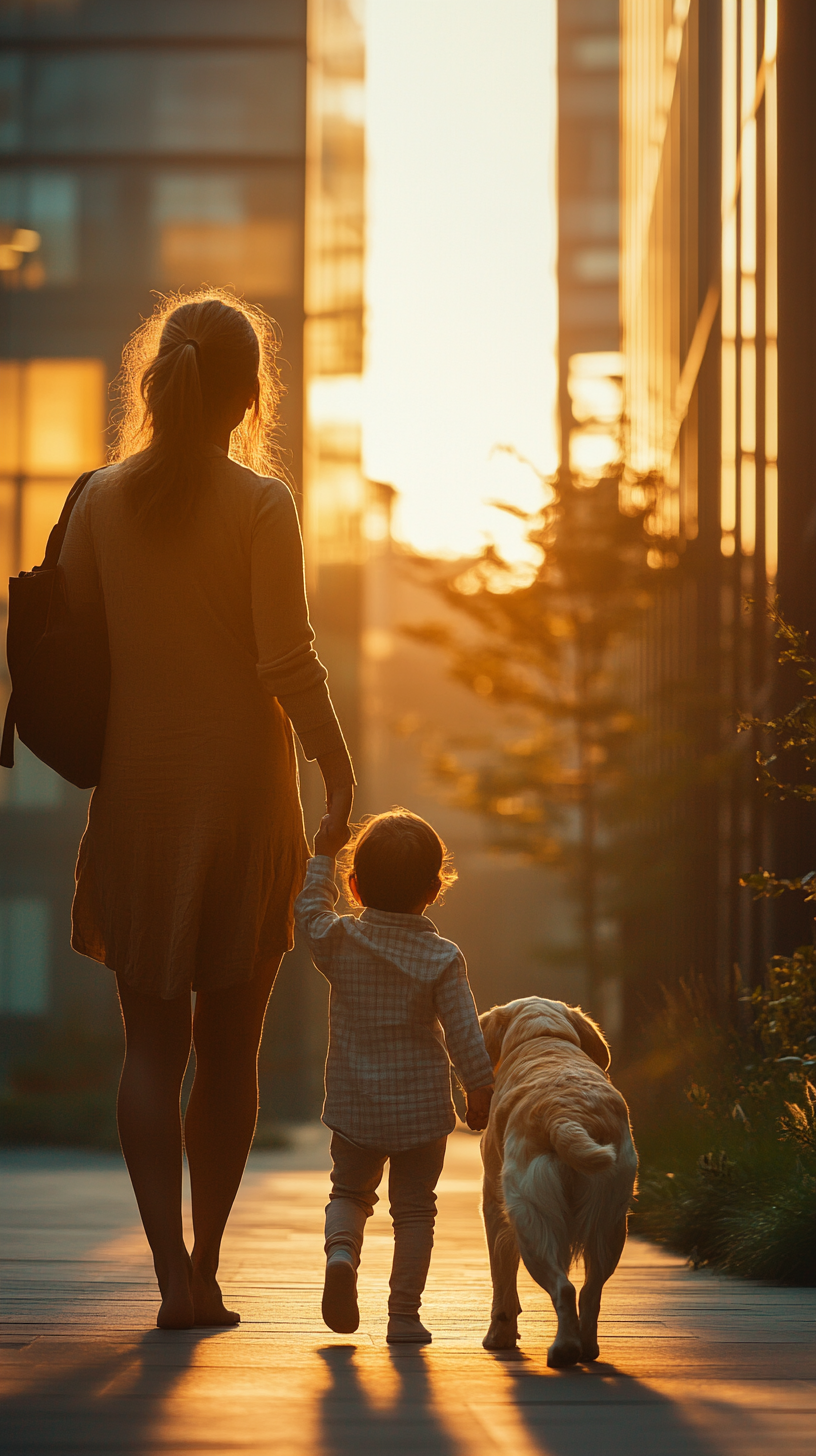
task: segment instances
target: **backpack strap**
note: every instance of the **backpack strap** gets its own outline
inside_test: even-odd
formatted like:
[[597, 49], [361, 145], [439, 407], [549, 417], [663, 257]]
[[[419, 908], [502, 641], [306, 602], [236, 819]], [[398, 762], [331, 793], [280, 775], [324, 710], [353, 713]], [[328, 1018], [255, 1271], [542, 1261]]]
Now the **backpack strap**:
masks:
[[72, 487], [65, 501], [58, 521], [50, 532], [43, 561], [35, 570], [56, 569], [72, 512], [87, 484], [96, 472], [92, 470], [81, 475]]
[[12, 703], [12, 697], [10, 697], [7, 708], [0, 747], [0, 766], [10, 768], [14, 766], [14, 752], [15, 718]]

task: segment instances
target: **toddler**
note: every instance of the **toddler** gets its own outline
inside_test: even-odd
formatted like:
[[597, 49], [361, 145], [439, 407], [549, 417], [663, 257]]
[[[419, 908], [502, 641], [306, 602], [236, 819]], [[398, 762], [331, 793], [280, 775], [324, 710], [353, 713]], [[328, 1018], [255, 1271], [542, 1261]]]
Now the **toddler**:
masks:
[[321, 824], [294, 915], [315, 963], [330, 984], [330, 1036], [325, 1079], [324, 1121], [332, 1130], [332, 1184], [325, 1225], [326, 1270], [322, 1309], [325, 1322], [336, 1332], [350, 1333], [358, 1329], [357, 1274], [366, 1219], [372, 1214], [386, 1160], [390, 1159], [389, 1196], [395, 1243], [390, 1284], [388, 1338], [389, 1343], [427, 1343], [433, 1337], [420, 1321], [419, 1310], [432, 1253], [437, 1183], [443, 1167], [447, 1136], [456, 1124], [450, 1085], [450, 1058], [466, 1094], [468, 1126], [479, 1131], [487, 1125], [493, 1077], [460, 949], [441, 937], [424, 911], [453, 879], [443, 842], [427, 822], [402, 808], [371, 818], [349, 847], [349, 892], [364, 909], [359, 917], [336, 915], [335, 858], [346, 836]]

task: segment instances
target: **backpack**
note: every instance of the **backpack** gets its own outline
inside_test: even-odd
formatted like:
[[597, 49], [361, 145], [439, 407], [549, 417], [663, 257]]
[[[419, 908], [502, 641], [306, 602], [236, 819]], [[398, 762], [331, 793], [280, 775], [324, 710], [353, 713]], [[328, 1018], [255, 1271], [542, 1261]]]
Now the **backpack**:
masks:
[[110, 686], [110, 661], [104, 607], [99, 608], [96, 620], [79, 624], [71, 618], [64, 575], [59, 558], [71, 513], [94, 471], [80, 476], [68, 495], [58, 521], [50, 533], [42, 565], [23, 572], [9, 581], [7, 658], [12, 687], [0, 748], [0, 765], [10, 769], [14, 763], [14, 733], [42, 761], [80, 789], [98, 784], [104, 745]]

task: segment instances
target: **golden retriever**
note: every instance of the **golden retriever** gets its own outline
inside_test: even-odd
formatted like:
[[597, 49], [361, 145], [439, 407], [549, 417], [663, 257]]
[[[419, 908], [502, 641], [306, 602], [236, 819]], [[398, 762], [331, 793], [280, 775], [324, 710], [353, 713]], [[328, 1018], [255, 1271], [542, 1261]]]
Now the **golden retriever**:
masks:
[[[560, 1367], [598, 1358], [597, 1327], [603, 1286], [617, 1266], [626, 1240], [627, 1211], [636, 1180], [637, 1160], [626, 1103], [608, 1079], [609, 1049], [598, 1027], [577, 1008], [533, 995], [486, 1012], [479, 1019], [497, 1080], [488, 1125], [482, 1143], [484, 1170], [483, 1208], [493, 1284], [491, 1323], [482, 1345], [488, 1349], [514, 1348], [518, 1338], [517, 1270], [520, 1256], [532, 1277], [551, 1297], [558, 1319], [557, 1335], [548, 1352], [548, 1365]], [[568, 1276], [572, 1262], [583, 1254], [585, 1278], [577, 1310], [575, 1289]]]

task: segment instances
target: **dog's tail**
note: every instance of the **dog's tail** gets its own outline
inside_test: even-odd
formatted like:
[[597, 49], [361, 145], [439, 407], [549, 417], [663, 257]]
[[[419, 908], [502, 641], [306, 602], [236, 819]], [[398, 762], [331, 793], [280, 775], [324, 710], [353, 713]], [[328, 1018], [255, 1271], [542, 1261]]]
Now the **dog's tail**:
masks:
[[568, 1230], [568, 1211], [564, 1187], [557, 1157], [550, 1153], [540, 1153], [532, 1156], [524, 1138], [510, 1132], [505, 1140], [502, 1182], [505, 1204], [525, 1264], [536, 1280], [539, 1260], [543, 1259], [560, 1267], [568, 1267], [570, 1259], [570, 1238]]
[[582, 1125], [575, 1121], [563, 1120], [549, 1128], [549, 1136], [552, 1147], [561, 1161], [577, 1171], [586, 1174], [600, 1174], [613, 1171], [618, 1161], [616, 1147], [611, 1144], [599, 1144], [593, 1139]]

